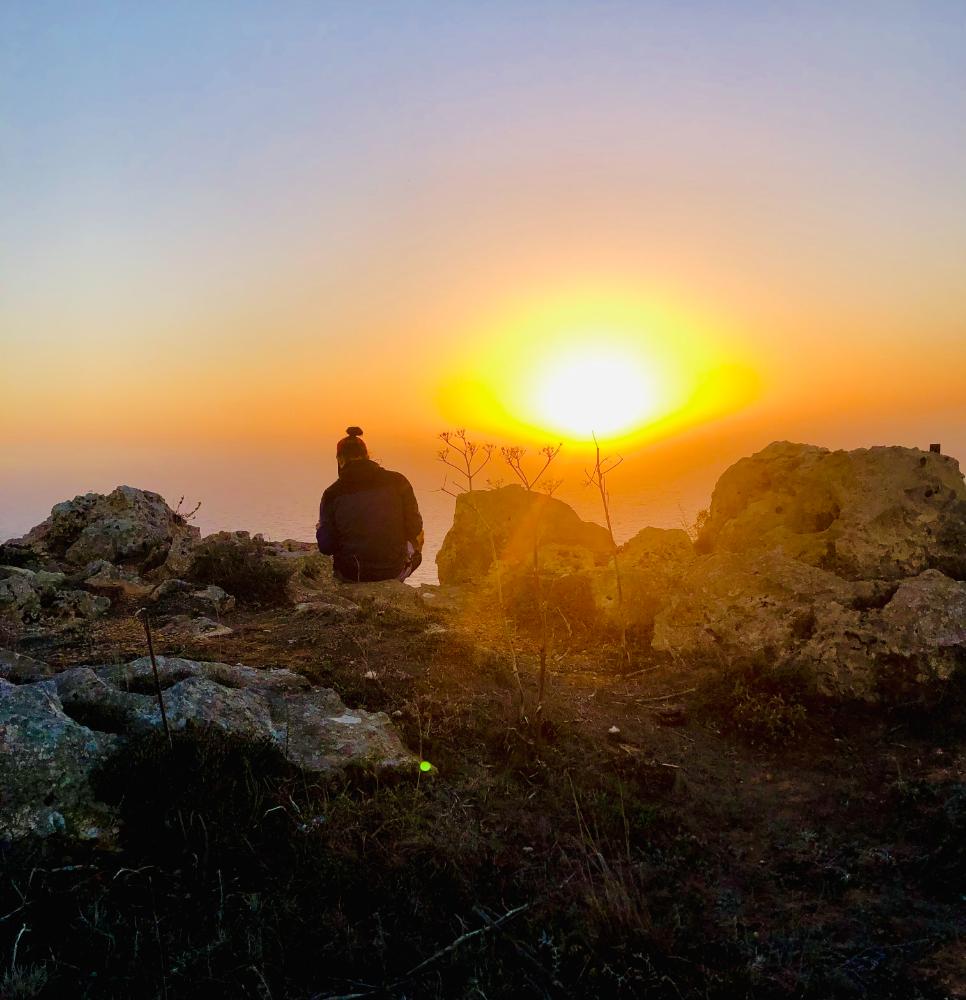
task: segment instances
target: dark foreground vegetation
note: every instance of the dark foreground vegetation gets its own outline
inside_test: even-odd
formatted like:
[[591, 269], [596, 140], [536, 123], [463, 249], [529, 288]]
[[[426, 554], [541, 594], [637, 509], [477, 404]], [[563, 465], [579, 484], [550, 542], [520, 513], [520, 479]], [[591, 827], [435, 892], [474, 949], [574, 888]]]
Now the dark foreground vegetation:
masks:
[[[122, 849], [108, 853], [49, 840], [4, 850], [0, 905], [3, 997], [495, 998], [500, 997], [892, 997], [903, 1000], [961, 995], [966, 827], [961, 683], [921, 715], [914, 704], [889, 713], [825, 708], [790, 678], [778, 686], [750, 664], [730, 669], [665, 664], [636, 653], [637, 674], [617, 678], [618, 652], [587, 633], [557, 644], [543, 717], [520, 720], [509, 663], [488, 623], [373, 602], [334, 626], [285, 609], [245, 609], [230, 617], [234, 635], [162, 650], [202, 659], [288, 666], [340, 691], [347, 703], [390, 712], [407, 742], [434, 766], [417, 781], [383, 786], [361, 774], [343, 787], [313, 786], [274, 749], [197, 732], [146, 740], [104, 772], [103, 796], [122, 805]], [[143, 653], [140, 628], [119, 608], [112, 618], [20, 646], [55, 663], [123, 661]], [[519, 636], [524, 689], [533, 705], [537, 637]]]

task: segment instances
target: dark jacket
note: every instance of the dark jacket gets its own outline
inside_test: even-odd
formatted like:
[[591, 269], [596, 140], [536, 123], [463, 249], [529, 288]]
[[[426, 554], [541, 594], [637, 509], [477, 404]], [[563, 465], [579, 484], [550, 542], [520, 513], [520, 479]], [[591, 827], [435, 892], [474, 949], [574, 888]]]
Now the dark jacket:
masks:
[[418, 549], [418, 539], [422, 530], [422, 521], [411, 485], [402, 474], [384, 469], [369, 459], [348, 461], [340, 471], [338, 480], [327, 488], [322, 496], [317, 540], [321, 553], [333, 555], [335, 573], [344, 580], [373, 581], [399, 577], [408, 562], [407, 541]]

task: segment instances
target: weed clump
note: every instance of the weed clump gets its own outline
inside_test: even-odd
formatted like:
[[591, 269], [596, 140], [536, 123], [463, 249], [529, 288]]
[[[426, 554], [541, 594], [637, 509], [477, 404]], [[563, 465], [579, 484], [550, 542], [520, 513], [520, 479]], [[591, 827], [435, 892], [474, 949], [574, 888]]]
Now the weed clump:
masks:
[[198, 583], [218, 585], [243, 603], [261, 605], [279, 605], [287, 601], [287, 585], [294, 571], [294, 567], [273, 554], [269, 546], [259, 536], [253, 539], [241, 534], [217, 535], [203, 541], [195, 550], [189, 576]]
[[587, 577], [575, 575], [554, 576], [542, 574], [538, 582], [532, 573], [515, 573], [506, 580], [505, 595], [507, 612], [518, 624], [529, 628], [538, 629], [542, 626], [542, 615], [547, 614], [551, 627], [571, 632], [575, 629], [585, 632], [592, 632], [600, 626], [600, 614], [594, 599], [591, 583]]
[[800, 672], [788, 667], [772, 668], [762, 661], [756, 660], [748, 663], [732, 665], [702, 685], [698, 699], [700, 713], [718, 722], [726, 731], [733, 732], [753, 745], [785, 746], [798, 736], [807, 719], [807, 702], [810, 691], [808, 679]]
[[786, 743], [794, 737], [806, 717], [806, 709], [801, 703], [787, 700], [782, 693], [772, 693], [751, 687], [740, 678], [733, 687], [730, 713], [736, 730], [751, 742], [772, 745]]

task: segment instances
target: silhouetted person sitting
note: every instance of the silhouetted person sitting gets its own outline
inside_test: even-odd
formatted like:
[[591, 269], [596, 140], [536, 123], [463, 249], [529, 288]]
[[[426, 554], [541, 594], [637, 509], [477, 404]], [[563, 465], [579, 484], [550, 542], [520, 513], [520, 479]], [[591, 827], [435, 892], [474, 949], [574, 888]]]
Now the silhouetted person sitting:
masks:
[[333, 556], [335, 577], [345, 582], [405, 579], [420, 565], [423, 540], [422, 521], [411, 485], [402, 474], [385, 469], [369, 459], [361, 428], [349, 427], [345, 438], [338, 441], [336, 454], [340, 478], [325, 490], [321, 501], [317, 537], [319, 551]]

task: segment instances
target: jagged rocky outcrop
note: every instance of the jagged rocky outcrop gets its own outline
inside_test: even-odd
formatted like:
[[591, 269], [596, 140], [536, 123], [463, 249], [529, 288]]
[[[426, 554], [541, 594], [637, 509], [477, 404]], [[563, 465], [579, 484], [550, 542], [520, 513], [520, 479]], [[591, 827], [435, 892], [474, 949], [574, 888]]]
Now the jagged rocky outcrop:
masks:
[[276, 570], [284, 596], [298, 602], [334, 588], [330, 558], [320, 555], [313, 544], [290, 540], [271, 542], [243, 531], [217, 532], [201, 540], [200, 531], [169, 506], [159, 494], [123, 485], [107, 495], [89, 493], [55, 505], [49, 518], [23, 536], [0, 545], [0, 616], [27, 625], [52, 627], [102, 615], [114, 602], [145, 604], [169, 603], [179, 594], [183, 608], [217, 616], [233, 610], [235, 597], [197, 574], [199, 554], [218, 548], [236, 570], [252, 571], [253, 561]]
[[160, 494], [121, 485], [108, 495], [89, 493], [55, 505], [49, 517], [21, 538], [9, 540], [0, 547], [0, 616], [27, 624], [45, 620], [73, 622], [101, 615], [116, 600], [145, 600], [161, 580], [175, 577], [190, 567], [191, 553], [200, 538], [200, 531], [168, 506]]
[[436, 558], [440, 584], [460, 584], [481, 580], [490, 569], [494, 556], [511, 565], [531, 561], [535, 540], [538, 547], [553, 546], [545, 558], [566, 558], [566, 550], [582, 550], [573, 557], [582, 560], [588, 557], [596, 562], [606, 560], [612, 548], [608, 532], [597, 524], [583, 521], [568, 504], [544, 494], [528, 491], [516, 484], [495, 489], [461, 494], [457, 499], [453, 526], [447, 534]]
[[705, 551], [743, 552], [777, 548], [792, 559], [825, 569], [847, 580], [899, 580], [934, 568], [955, 579], [966, 579], [966, 488], [956, 460], [948, 456], [904, 447], [878, 447], [837, 452], [809, 445], [778, 442], [732, 465], [720, 478], [714, 490], [708, 517], [698, 542]]
[[[92, 776], [132, 737], [161, 730], [162, 722], [150, 661], [145, 657], [121, 666], [75, 667], [54, 675], [40, 662], [3, 651], [0, 664], [0, 839], [60, 833], [83, 839], [111, 840], [117, 820], [112, 808], [97, 800]], [[419, 761], [406, 749], [385, 713], [348, 709], [333, 690], [313, 687], [306, 678], [285, 669], [264, 669], [160, 656], [157, 660], [168, 724], [175, 731], [191, 727], [209, 727], [246, 738], [271, 740], [295, 765], [316, 776], [336, 778], [355, 768], [382, 776], [415, 773]]]
[[875, 448], [833, 452], [812, 446], [779, 442], [735, 464], [722, 475], [713, 494], [708, 520], [697, 542], [703, 555], [695, 560], [654, 618], [653, 647], [669, 654], [723, 662], [738, 657], [754, 657], [776, 666], [791, 663], [807, 670], [822, 694], [872, 701], [899, 696], [926, 682], [947, 680], [966, 660], [966, 583], [966, 489], [956, 461], [948, 456], [906, 448]]
[[68, 623], [100, 616], [111, 606], [109, 599], [69, 585], [67, 576], [63, 573], [49, 570], [30, 570], [22, 567], [0, 566], [0, 616], [22, 623], [35, 623], [45, 617], [61, 623]]
[[150, 575], [158, 579], [178, 576], [188, 567], [191, 549], [200, 537], [200, 530], [170, 508], [159, 494], [127, 486], [120, 486], [108, 495], [90, 493], [56, 504], [48, 518], [21, 538], [6, 543], [12, 548], [24, 551], [38, 560], [51, 560], [79, 569], [101, 561], [131, 570], [143, 577]]
[[[945, 681], [966, 664], [966, 488], [954, 458], [899, 446], [835, 452], [809, 445], [778, 442], [728, 468], [714, 490], [709, 514], [695, 545], [684, 531], [646, 528], [619, 549], [624, 622], [657, 651], [685, 661], [725, 665], [749, 658], [773, 667], [795, 664], [811, 676], [818, 691], [830, 696], [874, 701], [904, 697], [924, 684]], [[504, 543], [499, 550], [510, 583], [530, 571], [537, 498], [509, 503], [496, 490], [460, 498], [453, 527], [440, 555], [441, 581], [484, 583], [492, 558], [477, 509], [500, 525], [499, 539], [529, 539], [516, 550]], [[616, 580], [604, 529], [539, 548], [540, 573], [564, 582], [544, 587], [545, 597], [582, 594], [606, 621], [618, 618]], [[572, 525], [578, 518], [554, 508], [555, 522]], [[601, 543], [596, 548], [581, 541], [588, 535]]]

